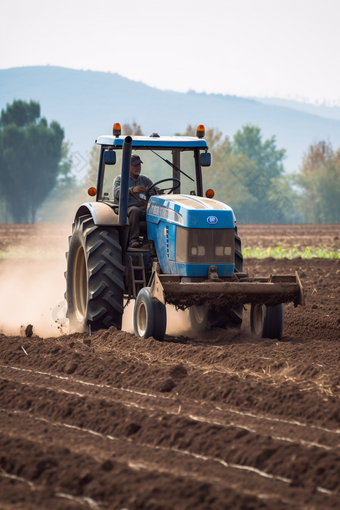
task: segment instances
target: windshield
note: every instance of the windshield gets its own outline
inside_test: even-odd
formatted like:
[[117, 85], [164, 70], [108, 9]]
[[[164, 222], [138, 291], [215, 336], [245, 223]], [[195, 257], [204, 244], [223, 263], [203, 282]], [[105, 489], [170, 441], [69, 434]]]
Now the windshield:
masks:
[[[154, 183], [162, 179], [168, 179], [175, 178], [181, 180], [181, 186], [173, 192], [178, 193], [196, 195], [197, 191], [195, 154], [193, 149], [187, 150], [178, 149], [164, 150], [157, 148], [150, 150], [150, 148], [137, 148], [132, 150], [132, 155], [138, 155], [143, 163], [141, 170], [141, 174], [147, 176]], [[113, 200], [113, 183], [116, 176], [121, 174], [122, 156], [122, 150], [119, 148], [115, 148], [116, 156], [116, 165], [104, 165], [103, 186], [98, 200]], [[168, 188], [176, 185], [175, 182], [169, 181], [159, 185], [160, 189]], [[177, 171], [178, 167], [183, 172]], [[168, 163], [163, 160], [168, 160]]]

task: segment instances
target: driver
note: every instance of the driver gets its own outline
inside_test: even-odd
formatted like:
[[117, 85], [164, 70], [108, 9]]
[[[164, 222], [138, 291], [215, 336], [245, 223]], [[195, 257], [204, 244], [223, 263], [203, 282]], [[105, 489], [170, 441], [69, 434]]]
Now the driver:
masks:
[[[146, 219], [146, 196], [145, 194], [146, 188], [152, 186], [152, 182], [146, 175], [140, 175], [141, 169], [141, 164], [143, 163], [138, 155], [132, 155], [131, 157], [129, 190], [128, 207], [128, 215], [130, 226], [130, 235], [129, 248], [141, 248], [143, 243], [139, 240], [140, 230], [139, 222]], [[119, 174], [114, 181], [114, 188], [113, 192], [115, 201], [119, 202], [121, 180], [121, 176]]]

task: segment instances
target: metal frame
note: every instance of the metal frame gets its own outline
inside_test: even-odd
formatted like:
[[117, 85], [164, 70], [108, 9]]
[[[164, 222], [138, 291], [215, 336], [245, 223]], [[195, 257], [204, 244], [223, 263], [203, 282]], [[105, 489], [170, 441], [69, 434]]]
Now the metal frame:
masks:
[[[145, 148], [156, 150], [173, 148], [172, 153], [172, 160], [173, 164], [180, 168], [180, 155], [183, 148], [188, 148], [193, 151], [194, 155], [195, 163], [196, 183], [197, 195], [203, 197], [203, 186], [202, 171], [200, 163], [200, 150], [209, 149], [205, 141], [205, 145], [194, 146], [188, 145], [184, 146], [172, 145], [167, 146], [160, 142], [159, 145], [154, 145], [154, 140], [147, 145], [134, 144], [135, 139], [133, 137], [132, 146], [135, 150], [139, 148], [145, 150]], [[107, 145], [102, 144], [101, 147], [99, 162], [97, 184], [97, 190], [96, 201], [98, 202], [103, 200], [102, 193], [105, 165], [104, 160], [104, 151], [114, 147], [121, 148], [123, 144]], [[173, 178], [177, 178], [180, 179], [180, 174], [177, 170], [173, 169]], [[181, 187], [179, 187], [175, 194], [180, 194]], [[98, 138], [104, 138], [103, 136]], [[99, 144], [98, 140], [96, 144]]]

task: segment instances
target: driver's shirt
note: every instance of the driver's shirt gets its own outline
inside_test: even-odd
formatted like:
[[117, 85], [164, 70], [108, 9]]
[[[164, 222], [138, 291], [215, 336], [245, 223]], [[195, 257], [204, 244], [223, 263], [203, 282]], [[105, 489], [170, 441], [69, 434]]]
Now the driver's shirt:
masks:
[[[136, 186], [142, 185], [146, 187], [146, 188], [152, 185], [154, 183], [146, 176], [140, 174], [135, 181], [130, 175], [129, 188], [128, 207], [135, 206], [141, 207], [141, 203], [134, 198], [132, 194], [132, 189]], [[120, 189], [121, 185], [121, 176], [119, 175], [114, 179], [113, 190], [114, 199], [119, 202]], [[145, 200], [145, 193], [139, 193], [140, 198]]]

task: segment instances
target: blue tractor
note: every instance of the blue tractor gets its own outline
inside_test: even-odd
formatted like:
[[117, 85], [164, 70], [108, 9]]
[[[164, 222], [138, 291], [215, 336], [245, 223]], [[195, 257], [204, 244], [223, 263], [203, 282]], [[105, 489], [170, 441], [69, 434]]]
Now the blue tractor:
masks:
[[[191, 325], [196, 331], [214, 327], [241, 327], [244, 304], [251, 304], [251, 329], [256, 336], [281, 339], [283, 327], [283, 303], [292, 301], [296, 304], [304, 304], [303, 290], [298, 275], [277, 275], [266, 278], [251, 278], [243, 272], [243, 258], [233, 209], [213, 198], [213, 190], [203, 190], [202, 169], [211, 165], [211, 157], [204, 136], [204, 126], [198, 126], [196, 137], [176, 136], [159, 136], [156, 132], [149, 136], [121, 136], [120, 124], [114, 124], [113, 135], [100, 136], [96, 142], [100, 147], [99, 169], [96, 188], [90, 188], [89, 193], [96, 196], [96, 201], [82, 204], [76, 212], [67, 257], [66, 285], [67, 313], [72, 330], [93, 331], [114, 326], [121, 329], [125, 303], [134, 298], [134, 332], [141, 337], [163, 340], [166, 332], [166, 304], [172, 304], [181, 309], [189, 308]], [[143, 171], [154, 183], [145, 192], [146, 221], [140, 223], [141, 248], [129, 248], [128, 200], [131, 156], [136, 154], [143, 162]], [[119, 174], [121, 183], [119, 204], [113, 194], [113, 182]]]

